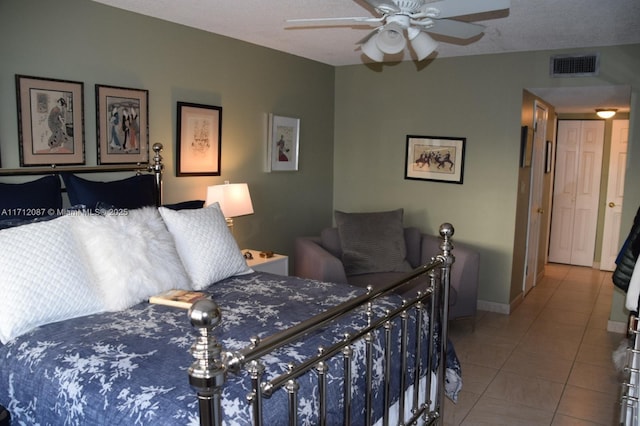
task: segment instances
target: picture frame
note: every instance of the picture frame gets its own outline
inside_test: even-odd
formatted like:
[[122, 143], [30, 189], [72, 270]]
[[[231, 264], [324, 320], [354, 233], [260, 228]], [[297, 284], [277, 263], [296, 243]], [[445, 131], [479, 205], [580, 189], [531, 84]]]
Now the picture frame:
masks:
[[222, 107], [183, 102], [177, 102], [177, 125], [176, 176], [219, 176], [221, 172], [221, 151]]
[[96, 108], [97, 144], [97, 164], [128, 164], [147, 163], [149, 158], [148, 90], [129, 88], [95, 84]]
[[520, 155], [520, 168], [530, 167], [531, 165], [533, 154], [533, 129], [528, 126], [521, 126]]
[[297, 171], [299, 162], [299, 148], [300, 118], [280, 116], [275, 114], [269, 114], [269, 121], [267, 159], [267, 171]]
[[545, 150], [545, 173], [549, 174], [552, 170], [553, 164], [553, 146], [552, 141], [548, 140], [546, 141]]
[[466, 138], [460, 137], [407, 135], [406, 140], [405, 175], [405, 179], [423, 180], [449, 183], [462, 184], [464, 175], [464, 162], [466, 143]]
[[16, 88], [17, 100], [20, 166], [65, 165], [85, 165], [84, 114], [84, 86], [83, 82], [20, 75], [16, 75]]

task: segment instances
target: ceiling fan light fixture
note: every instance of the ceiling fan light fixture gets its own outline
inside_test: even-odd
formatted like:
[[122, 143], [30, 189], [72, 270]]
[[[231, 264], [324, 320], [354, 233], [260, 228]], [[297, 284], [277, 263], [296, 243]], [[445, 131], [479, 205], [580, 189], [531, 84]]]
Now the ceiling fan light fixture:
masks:
[[412, 38], [410, 36], [410, 43], [413, 50], [419, 62], [427, 57], [437, 48], [438, 44], [434, 39], [424, 32], [420, 32]]
[[601, 109], [597, 109], [595, 110], [597, 115], [601, 118], [607, 119], [612, 117], [616, 114], [617, 110], [618, 109], [610, 108], [603, 108]]
[[378, 48], [386, 54], [396, 54], [402, 52], [406, 46], [406, 40], [403, 28], [399, 25], [395, 23], [388, 23], [374, 38]]
[[379, 49], [377, 45], [376, 39], [378, 36], [378, 34], [375, 34], [366, 41], [366, 42], [362, 44], [361, 49], [364, 54], [372, 60], [376, 62], [382, 62], [384, 57], [384, 52]]

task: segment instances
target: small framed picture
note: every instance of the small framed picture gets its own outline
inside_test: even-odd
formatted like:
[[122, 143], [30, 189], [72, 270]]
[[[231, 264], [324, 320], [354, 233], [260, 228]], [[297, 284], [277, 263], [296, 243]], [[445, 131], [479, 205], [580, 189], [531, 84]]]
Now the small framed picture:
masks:
[[82, 82], [71, 81], [16, 75], [20, 162], [20, 166], [55, 165], [79, 165], [85, 163], [84, 146], [84, 118], [83, 114], [84, 86]]
[[406, 150], [405, 179], [426, 180], [460, 184], [463, 184], [464, 161], [466, 138], [427, 136], [418, 136], [408, 135], [406, 139]]
[[97, 156], [97, 164], [124, 164], [147, 163], [149, 155], [148, 91], [146, 90], [117, 87], [102, 85], [95, 85], [96, 104], [97, 142], [98, 143]]
[[222, 107], [182, 102], [177, 102], [177, 142], [176, 159], [177, 163], [176, 176], [219, 176], [221, 172], [221, 151]]
[[549, 173], [552, 171], [553, 165], [553, 145], [552, 141], [548, 140], [547, 139], [545, 146], [545, 173]]
[[520, 167], [522, 168], [527, 167], [531, 167], [532, 160], [533, 154], [533, 129], [528, 126], [521, 126], [521, 136]]
[[268, 148], [267, 151], [267, 171], [298, 171], [299, 145], [300, 119], [269, 114]]

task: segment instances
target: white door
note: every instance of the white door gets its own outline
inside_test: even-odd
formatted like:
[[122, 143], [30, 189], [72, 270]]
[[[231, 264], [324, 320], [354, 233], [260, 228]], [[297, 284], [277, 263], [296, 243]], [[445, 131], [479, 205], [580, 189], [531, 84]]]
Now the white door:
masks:
[[612, 271], [615, 269], [615, 260], [620, 249], [619, 232], [620, 234], [622, 203], [623, 205], [625, 171], [626, 165], [628, 141], [629, 120], [613, 120], [612, 125], [612, 132], [607, 191], [605, 210], [603, 238], [601, 256], [601, 270]]
[[553, 202], [549, 251], [549, 261], [553, 262], [592, 267], [595, 248], [600, 179], [602, 166], [602, 151], [604, 139], [604, 120], [559, 120]]
[[523, 289], [525, 295], [535, 286], [537, 279], [540, 228], [541, 216], [543, 212], [542, 207], [543, 184], [544, 168], [544, 152], [546, 136], [547, 111], [544, 106], [536, 102], [535, 107], [533, 145], [532, 161], [530, 173], [531, 187], [529, 205], [529, 217], [527, 233], [527, 240], [525, 274]]

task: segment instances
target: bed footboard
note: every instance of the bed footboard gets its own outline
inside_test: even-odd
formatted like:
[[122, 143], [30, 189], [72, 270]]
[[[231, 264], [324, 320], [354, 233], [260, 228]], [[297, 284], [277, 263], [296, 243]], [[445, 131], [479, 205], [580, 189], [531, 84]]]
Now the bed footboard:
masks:
[[[254, 338], [249, 346], [236, 352], [225, 352], [212, 331], [221, 321], [220, 311], [214, 300], [204, 299], [196, 302], [189, 311], [189, 318], [200, 334], [190, 350], [195, 361], [189, 369], [190, 384], [198, 392], [200, 425], [221, 425], [223, 420], [222, 395], [227, 374], [248, 374], [251, 382], [247, 397], [253, 425], [265, 425], [263, 403], [277, 392], [285, 393], [287, 419], [279, 418], [278, 423], [297, 424], [302, 377], [312, 376], [313, 397], [317, 424], [328, 424], [328, 410], [335, 422], [337, 408], [343, 424], [440, 424], [443, 415], [448, 335], [447, 325], [448, 309], [450, 271], [455, 259], [452, 253], [453, 225], [446, 223], [440, 226], [441, 252], [432, 258], [428, 265], [421, 266], [398, 281], [350, 300], [281, 332], [262, 339]], [[315, 332], [322, 332], [348, 315], [364, 315], [363, 327], [342, 333], [331, 346], [318, 348], [315, 356], [289, 363], [283, 372], [266, 374], [262, 358]], [[381, 315], [374, 312], [377, 300], [393, 293], [398, 288], [415, 280], [423, 280], [424, 285], [412, 300], [404, 300], [395, 309], [386, 309]], [[356, 399], [367, 415], [354, 421], [353, 409]], [[334, 385], [329, 392], [328, 379], [334, 380], [340, 375], [339, 396]], [[354, 372], [356, 351], [363, 366]]]
[[624, 380], [622, 385], [620, 401], [621, 405], [619, 424], [626, 426], [636, 426], [639, 424], [640, 410], [640, 339], [638, 336], [640, 333], [640, 318], [634, 315], [630, 315], [628, 327], [629, 344], [626, 350], [626, 361], [624, 367]]

